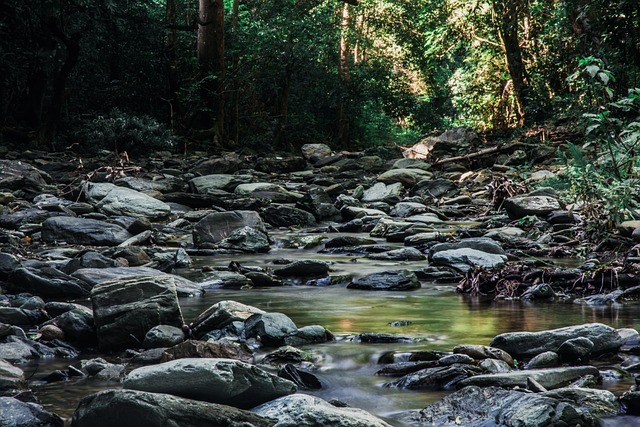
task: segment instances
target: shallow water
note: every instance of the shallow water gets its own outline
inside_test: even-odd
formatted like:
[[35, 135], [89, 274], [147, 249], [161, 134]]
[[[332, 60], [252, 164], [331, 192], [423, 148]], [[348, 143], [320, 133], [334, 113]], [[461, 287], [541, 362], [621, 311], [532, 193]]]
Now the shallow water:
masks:
[[[327, 400], [338, 399], [352, 406], [362, 408], [382, 417], [395, 426], [403, 425], [389, 417], [400, 411], [420, 409], [444, 396], [445, 392], [399, 390], [383, 388], [383, 384], [394, 378], [376, 376], [380, 356], [388, 351], [401, 352], [424, 349], [449, 351], [457, 344], [489, 344], [494, 335], [511, 331], [535, 331], [591, 322], [602, 322], [616, 328], [628, 327], [640, 329], [640, 304], [631, 304], [594, 308], [568, 303], [526, 303], [518, 301], [489, 301], [455, 294], [455, 284], [436, 284], [423, 282], [421, 289], [409, 292], [379, 292], [351, 290], [343, 286], [320, 287], [308, 286], [289, 286], [240, 290], [214, 289], [199, 297], [180, 299], [185, 320], [190, 321], [211, 305], [222, 300], [233, 300], [255, 306], [266, 311], [286, 313], [299, 327], [317, 324], [322, 325], [337, 335], [338, 341], [304, 348], [323, 357], [316, 374], [324, 386], [319, 392], [309, 392]], [[272, 266], [272, 260], [279, 258], [300, 259], [321, 259], [332, 262], [332, 274], [362, 275], [387, 269], [424, 267], [427, 261], [404, 263], [372, 261], [359, 257], [355, 263], [351, 257], [318, 254], [316, 249], [303, 250], [276, 248], [266, 255], [230, 257], [221, 256], [196, 258], [196, 265], [220, 268], [235, 260], [246, 266]], [[38, 386], [35, 391], [47, 408], [68, 419], [81, 397], [102, 388], [118, 387], [114, 384], [101, 384], [83, 380]], [[357, 344], [349, 340], [351, 335], [365, 332], [380, 332], [406, 335], [416, 339], [414, 343], [390, 344]], [[56, 369], [64, 369], [71, 363], [78, 365], [77, 361], [58, 361], [41, 361], [34, 376], [35, 380]], [[640, 417], [607, 419], [605, 425], [609, 427], [640, 425]], [[607, 381], [604, 386], [618, 393], [627, 390], [633, 379], [629, 378], [619, 381]], [[408, 320], [410, 325], [394, 328], [389, 323], [397, 320]], [[36, 365], [26, 369], [28, 375], [36, 369]]]

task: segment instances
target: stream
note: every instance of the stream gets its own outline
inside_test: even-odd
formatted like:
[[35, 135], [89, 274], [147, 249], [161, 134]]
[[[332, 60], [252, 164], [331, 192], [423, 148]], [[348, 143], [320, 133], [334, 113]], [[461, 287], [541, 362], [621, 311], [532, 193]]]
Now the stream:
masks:
[[[322, 390], [309, 392], [326, 400], [337, 399], [375, 414], [396, 426], [404, 426], [392, 416], [401, 411], [421, 409], [444, 396], [447, 392], [401, 390], [382, 387], [393, 378], [374, 375], [380, 367], [377, 360], [386, 352], [402, 352], [420, 350], [451, 351], [456, 344], [487, 344], [499, 333], [514, 331], [536, 331], [593, 322], [601, 322], [616, 328], [640, 328], [640, 304], [611, 305], [604, 307], [589, 307], [568, 302], [531, 303], [519, 301], [497, 301], [457, 294], [454, 285], [423, 282], [420, 290], [406, 292], [381, 292], [352, 290], [343, 285], [325, 287], [288, 285], [280, 287], [244, 289], [213, 289], [198, 297], [180, 298], [185, 321], [190, 321], [213, 304], [222, 300], [233, 300], [271, 312], [282, 312], [291, 318], [298, 327], [317, 324], [324, 326], [336, 335], [336, 341], [304, 347], [308, 351], [323, 356], [315, 373], [323, 385]], [[177, 273], [196, 281], [202, 267], [224, 268], [233, 260], [244, 266], [268, 266], [276, 259], [319, 259], [332, 263], [332, 275], [360, 275], [396, 268], [413, 269], [427, 265], [426, 261], [404, 263], [376, 261], [352, 257], [317, 253], [322, 246], [310, 249], [289, 249], [275, 245], [269, 253], [259, 255], [194, 257], [194, 268]], [[37, 360], [23, 368], [27, 376], [31, 375], [34, 389], [45, 408], [56, 413], [68, 421], [81, 398], [100, 389], [117, 387], [117, 383], [101, 384], [89, 379], [77, 379], [65, 382], [44, 384], [36, 381], [56, 369], [66, 369], [69, 364], [78, 365], [78, 360], [57, 360]], [[351, 342], [351, 336], [365, 332], [387, 333], [410, 336], [417, 342], [394, 344], [360, 344]], [[604, 387], [618, 394], [629, 389], [634, 378], [614, 379], [613, 373], [609, 379], [605, 375]], [[638, 425], [638, 419], [633, 417], [620, 417], [604, 421], [603, 425], [620, 427]], [[407, 326], [393, 326], [389, 324], [398, 320], [409, 321]], [[100, 356], [83, 354], [82, 358]], [[573, 260], [557, 260], [564, 264]], [[265, 354], [257, 353], [258, 360]]]

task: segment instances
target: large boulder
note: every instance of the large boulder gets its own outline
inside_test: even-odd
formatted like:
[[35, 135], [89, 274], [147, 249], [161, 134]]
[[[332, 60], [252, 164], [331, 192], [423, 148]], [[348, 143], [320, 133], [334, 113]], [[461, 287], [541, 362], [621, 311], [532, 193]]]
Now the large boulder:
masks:
[[6, 391], [12, 391], [24, 389], [27, 385], [23, 370], [0, 358], [0, 394]]
[[42, 406], [35, 403], [28, 402], [24, 402], [12, 397], [0, 397], [0, 426], [5, 427], [64, 427], [64, 422], [60, 417], [45, 410]]
[[393, 291], [402, 291], [418, 289], [421, 285], [415, 273], [407, 270], [390, 270], [371, 274], [353, 280], [347, 287], [348, 289], [370, 290]]
[[60, 216], [46, 219], [42, 224], [42, 240], [48, 243], [59, 243], [64, 242], [71, 244], [99, 246], [116, 246], [134, 236], [125, 229], [119, 225], [99, 220]]
[[312, 427], [321, 426], [344, 427], [390, 427], [387, 423], [361, 409], [334, 405], [317, 397], [301, 394], [295, 394], [277, 399], [252, 409], [252, 411], [262, 416], [278, 420], [276, 427]]
[[265, 234], [267, 233], [266, 227], [258, 213], [254, 211], [247, 211], [237, 210], [239, 211], [218, 212], [212, 213], [204, 217], [194, 225], [193, 232], [193, 240], [196, 245], [201, 245], [205, 243], [218, 243], [230, 235], [235, 230], [246, 226], [254, 228]]
[[271, 374], [255, 366], [237, 360], [213, 358], [205, 359], [179, 359], [151, 366], [147, 366], [135, 369], [129, 373], [125, 379], [123, 388], [158, 393], [164, 393], [197, 400], [229, 405], [240, 408], [249, 408], [296, 392], [297, 388], [294, 383]]
[[202, 313], [191, 323], [191, 327], [194, 337], [199, 338], [203, 336], [210, 331], [222, 329], [231, 324], [238, 321], [243, 322], [254, 314], [264, 314], [264, 311], [255, 307], [247, 305], [234, 301], [225, 300], [214, 304]]
[[263, 211], [263, 216], [265, 221], [275, 227], [287, 227], [294, 226], [307, 227], [316, 225], [316, 220], [313, 214], [298, 208], [282, 204], [272, 204]]
[[508, 388], [512, 388], [518, 386], [526, 389], [528, 380], [533, 379], [547, 389], [553, 389], [562, 387], [579, 378], [590, 375], [595, 377], [599, 377], [599, 373], [598, 369], [592, 366], [578, 366], [576, 367], [565, 367], [545, 369], [533, 369], [500, 373], [479, 375], [468, 378], [460, 382], [460, 387], [472, 385], [484, 387], [494, 386]]
[[260, 340], [264, 346], [269, 346], [276, 347], [284, 344], [286, 337], [295, 334], [297, 327], [293, 321], [289, 317], [282, 313], [272, 313], [254, 314], [245, 321], [245, 336], [248, 338], [256, 338]]
[[190, 427], [270, 427], [274, 425], [274, 421], [250, 412], [224, 405], [220, 405], [177, 397], [172, 395], [132, 390], [117, 389], [98, 392], [85, 397], [81, 400], [73, 416], [71, 427], [130, 427], [153, 426]]
[[474, 267], [480, 267], [484, 269], [490, 269], [502, 267], [506, 262], [508, 258], [504, 255], [499, 255], [468, 248], [456, 249], [441, 251], [434, 254], [431, 258], [433, 265], [443, 265], [448, 266], [460, 271], [465, 272]]
[[606, 325], [598, 323], [591, 323], [551, 330], [536, 332], [516, 332], [500, 334], [492, 340], [490, 346], [502, 349], [517, 359], [530, 358], [547, 351], [556, 351], [566, 341], [581, 337], [588, 338], [594, 345], [590, 353], [595, 356], [617, 351], [621, 347], [622, 340], [616, 330]]
[[13, 292], [25, 292], [46, 298], [53, 298], [58, 297], [71, 299], [76, 298], [83, 298], [89, 296], [91, 289], [91, 285], [80, 279], [68, 275], [52, 267], [34, 268], [22, 267], [15, 270], [8, 280], [9, 285], [8, 288]]
[[143, 341], [146, 334], [152, 327], [162, 324], [181, 327], [184, 323], [177, 297], [175, 280], [169, 276], [154, 277], [145, 276], [134, 278], [105, 282], [95, 286], [90, 294], [94, 313], [94, 319], [98, 335], [99, 346], [101, 350], [120, 350], [132, 347], [139, 347]]
[[98, 210], [108, 215], [119, 215], [130, 216], [138, 218], [146, 218], [150, 220], [157, 220], [166, 218], [171, 214], [171, 210], [170, 206], [159, 200], [140, 192], [127, 188], [121, 187], [107, 183], [93, 183], [87, 182], [84, 189], [84, 193], [88, 203], [92, 205]]
[[301, 148], [302, 155], [305, 159], [311, 163], [316, 163], [318, 160], [332, 156], [332, 150], [328, 145], [319, 143], [314, 143], [312, 144], [304, 144]]
[[511, 219], [519, 219], [531, 215], [546, 216], [553, 212], [561, 209], [559, 201], [553, 197], [542, 195], [526, 195], [504, 199], [503, 206]]
[[218, 242], [218, 247], [225, 249], [236, 250], [249, 253], [261, 253], [268, 252], [270, 249], [269, 239], [267, 234], [255, 228], [246, 226], [234, 230], [224, 239]]
[[19, 190], [23, 191], [30, 197], [43, 193], [48, 182], [51, 182], [51, 177], [44, 172], [24, 162], [16, 160], [0, 160], [0, 188], [14, 191]]

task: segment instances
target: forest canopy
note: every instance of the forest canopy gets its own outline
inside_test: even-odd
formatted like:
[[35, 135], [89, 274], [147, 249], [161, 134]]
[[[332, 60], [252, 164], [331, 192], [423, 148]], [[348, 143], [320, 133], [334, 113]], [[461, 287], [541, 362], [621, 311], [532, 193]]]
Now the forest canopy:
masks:
[[135, 141], [144, 141], [147, 150], [170, 148], [178, 138], [208, 147], [284, 150], [307, 143], [320, 142], [347, 149], [414, 142], [420, 135], [461, 125], [483, 130], [523, 128], [551, 120], [576, 120], [586, 113], [596, 113], [640, 85], [640, 6], [636, 0], [426, 0], [418, 1], [348, 0], [138, 0], [5, 0], [0, 6], [0, 120], [2, 143], [26, 143], [57, 150], [75, 144], [88, 148], [107, 148], [120, 138], [121, 149], [140, 147]]

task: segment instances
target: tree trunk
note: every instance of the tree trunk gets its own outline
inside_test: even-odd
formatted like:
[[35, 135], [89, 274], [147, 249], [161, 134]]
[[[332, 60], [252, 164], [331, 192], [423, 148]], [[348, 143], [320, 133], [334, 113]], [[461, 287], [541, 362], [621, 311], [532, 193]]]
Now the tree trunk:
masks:
[[290, 33], [287, 41], [287, 52], [286, 63], [281, 78], [277, 102], [277, 110], [276, 112], [278, 120], [274, 138], [275, 146], [281, 149], [288, 149], [286, 138], [286, 129], [288, 118], [289, 97], [290, 93], [291, 79], [293, 72], [294, 65], [293, 50], [293, 34]]
[[168, 87], [168, 101], [170, 105], [170, 113], [171, 129], [175, 131], [175, 117], [179, 115], [180, 110], [179, 101], [177, 94], [180, 88], [177, 63], [177, 11], [176, 0], [167, 0], [166, 5], [166, 19], [167, 27], [166, 32], [165, 47]]
[[342, 7], [341, 16], [341, 36], [339, 50], [339, 55], [338, 72], [340, 83], [339, 91], [338, 95], [339, 99], [338, 114], [338, 140], [342, 148], [346, 149], [350, 147], [350, 125], [349, 120], [350, 98], [349, 92], [350, 86], [349, 51], [348, 38], [348, 32], [350, 16], [348, 3], [344, 3]]
[[[240, 88], [238, 83], [238, 79], [237, 77], [233, 79], [232, 88], [232, 94], [231, 111], [232, 113], [230, 123], [230, 136], [235, 145], [239, 143], [239, 138], [240, 120], [239, 107], [240, 95], [239, 97]], [[232, 11], [232, 19], [231, 26], [233, 36], [237, 43], [238, 38], [239, 24], [239, 6], [240, 0], [233, 0]], [[232, 73], [237, 73], [239, 69], [239, 61], [238, 54], [235, 52], [232, 56]]]
[[224, 139], [224, 80], [225, 76], [224, 63], [224, 9], [223, 0], [199, 0], [199, 14], [197, 48], [197, 55], [199, 63], [199, 73], [198, 77], [201, 82], [202, 92], [206, 107], [212, 112], [213, 126], [215, 136], [213, 143], [217, 145], [222, 144]]
[[528, 85], [526, 79], [526, 72], [522, 56], [518, 34], [519, 17], [524, 6], [521, 0], [493, 0], [493, 7], [498, 19], [498, 30], [503, 47], [507, 66], [513, 85], [517, 106], [516, 114], [520, 126], [530, 119], [527, 114], [527, 99]]

